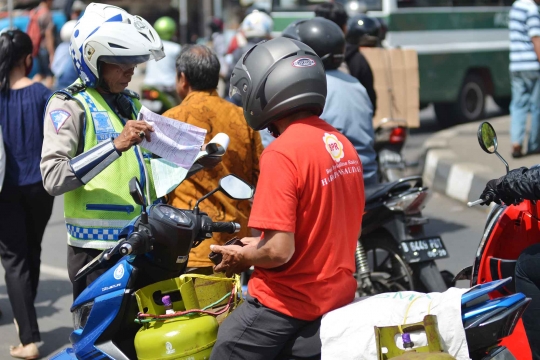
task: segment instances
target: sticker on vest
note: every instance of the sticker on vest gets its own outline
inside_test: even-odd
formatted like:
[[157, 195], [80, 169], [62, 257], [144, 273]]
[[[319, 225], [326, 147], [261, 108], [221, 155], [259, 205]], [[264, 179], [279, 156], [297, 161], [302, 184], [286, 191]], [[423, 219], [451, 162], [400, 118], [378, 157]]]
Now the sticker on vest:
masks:
[[114, 137], [117, 137], [118, 135], [113, 126], [108, 113], [105, 111], [101, 111], [97, 112], [91, 112], [95, 129], [97, 140], [99, 142], [107, 140]]
[[57, 109], [50, 112], [50, 117], [57, 134], [62, 126], [71, 115], [71, 114], [64, 110], [60, 109]]

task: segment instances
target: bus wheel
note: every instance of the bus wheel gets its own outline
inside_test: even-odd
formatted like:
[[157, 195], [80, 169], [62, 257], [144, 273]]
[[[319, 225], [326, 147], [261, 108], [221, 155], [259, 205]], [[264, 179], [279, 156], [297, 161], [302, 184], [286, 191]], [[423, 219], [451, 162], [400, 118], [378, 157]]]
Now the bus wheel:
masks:
[[474, 121], [483, 118], [484, 112], [486, 93], [484, 83], [481, 77], [475, 74], [468, 74], [464, 81], [457, 100], [455, 103], [439, 103], [433, 104], [438, 121], [442, 127], [448, 127], [460, 123]]

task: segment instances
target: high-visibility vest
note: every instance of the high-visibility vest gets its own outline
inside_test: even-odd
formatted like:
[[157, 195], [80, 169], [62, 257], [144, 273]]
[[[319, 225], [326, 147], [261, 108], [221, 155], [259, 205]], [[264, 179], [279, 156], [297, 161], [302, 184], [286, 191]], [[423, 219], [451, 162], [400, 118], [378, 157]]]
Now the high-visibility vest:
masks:
[[[151, 202], [156, 199], [150, 168], [150, 153], [142, 152], [144, 159], [141, 159], [135, 145], [130, 150], [123, 152], [121, 156], [85, 185], [64, 194], [64, 213], [68, 235], [68, 244], [77, 247], [100, 249], [106, 249], [112, 247], [117, 242], [120, 231], [133, 219], [141, 213], [141, 206], [136, 204], [129, 193], [128, 183], [131, 178], [137, 177], [143, 187], [150, 186]], [[124, 124], [123, 120], [112, 110], [100, 94], [94, 88], [87, 88], [71, 97], [80, 103], [84, 108], [86, 116], [84, 135], [84, 153], [95, 146], [100, 142], [107, 141], [113, 137], [117, 137], [122, 131]], [[137, 98], [126, 95], [120, 96], [127, 96], [132, 104], [134, 119], [142, 106]], [[149, 180], [145, 179], [143, 160], [146, 164]]]

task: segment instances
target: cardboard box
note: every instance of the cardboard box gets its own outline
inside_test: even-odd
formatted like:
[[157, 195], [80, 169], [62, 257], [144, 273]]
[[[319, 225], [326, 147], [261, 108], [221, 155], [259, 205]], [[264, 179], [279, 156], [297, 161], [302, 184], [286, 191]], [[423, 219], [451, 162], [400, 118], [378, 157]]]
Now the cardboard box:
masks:
[[419, 117], [419, 86], [418, 57], [415, 50], [407, 49], [396, 49], [366, 48], [362, 47], [361, 51], [370, 65], [374, 76], [374, 86], [377, 96], [377, 110], [373, 118], [373, 123], [376, 127], [383, 118], [405, 119], [410, 128], [416, 128], [420, 126]]

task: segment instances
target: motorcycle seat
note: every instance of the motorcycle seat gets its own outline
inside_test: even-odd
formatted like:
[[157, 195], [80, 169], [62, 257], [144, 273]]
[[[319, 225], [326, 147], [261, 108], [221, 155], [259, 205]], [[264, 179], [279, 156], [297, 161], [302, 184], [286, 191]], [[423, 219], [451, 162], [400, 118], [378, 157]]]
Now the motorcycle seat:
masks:
[[411, 186], [408, 182], [402, 182], [399, 180], [394, 182], [388, 183], [384, 183], [371, 186], [365, 188], [365, 200], [366, 204], [377, 201], [382, 198], [387, 196], [390, 191], [404, 191], [408, 190]]

